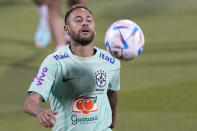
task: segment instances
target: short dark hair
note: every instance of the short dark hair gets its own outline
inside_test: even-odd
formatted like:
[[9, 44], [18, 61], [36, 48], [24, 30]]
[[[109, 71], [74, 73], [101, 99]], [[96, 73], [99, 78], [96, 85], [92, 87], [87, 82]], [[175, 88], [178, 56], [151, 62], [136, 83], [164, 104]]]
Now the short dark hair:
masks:
[[71, 12], [75, 10], [75, 9], [82, 8], [86, 10], [91, 14], [93, 15], [93, 13], [85, 6], [81, 4], [77, 4], [73, 6], [66, 12], [66, 14], [64, 19], [65, 25], [67, 22], [67, 20], [71, 13]]

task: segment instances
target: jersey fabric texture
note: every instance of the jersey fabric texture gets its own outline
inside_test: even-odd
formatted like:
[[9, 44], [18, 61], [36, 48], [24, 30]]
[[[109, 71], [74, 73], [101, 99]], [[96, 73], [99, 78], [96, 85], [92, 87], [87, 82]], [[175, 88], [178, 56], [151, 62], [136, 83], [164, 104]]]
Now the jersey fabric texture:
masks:
[[107, 90], [111, 90], [118, 91], [120, 88], [120, 64], [119, 60], [113, 57], [107, 52], [94, 46], [96, 52], [92, 57], [83, 58], [76, 56], [72, 53], [68, 45], [54, 53], [49, 55], [43, 62], [40, 67], [39, 71], [36, 75], [28, 91], [29, 92], [37, 92], [43, 97], [43, 101], [47, 101], [49, 98], [51, 109], [59, 112], [56, 116], [57, 122], [56, 120], [55, 125], [51, 130], [55, 131], [111, 131], [110, 127], [112, 120], [112, 113], [109, 101], [107, 95]]

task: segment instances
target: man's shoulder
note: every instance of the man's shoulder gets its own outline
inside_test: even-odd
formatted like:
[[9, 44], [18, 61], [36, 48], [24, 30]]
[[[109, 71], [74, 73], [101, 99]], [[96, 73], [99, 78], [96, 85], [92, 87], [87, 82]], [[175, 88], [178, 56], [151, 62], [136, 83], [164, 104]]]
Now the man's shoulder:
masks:
[[99, 52], [98, 57], [99, 55], [99, 59], [100, 59], [105, 63], [109, 65], [113, 68], [120, 68], [120, 61], [116, 58], [111, 55], [111, 54], [104, 50], [100, 48], [96, 47], [95, 47]]

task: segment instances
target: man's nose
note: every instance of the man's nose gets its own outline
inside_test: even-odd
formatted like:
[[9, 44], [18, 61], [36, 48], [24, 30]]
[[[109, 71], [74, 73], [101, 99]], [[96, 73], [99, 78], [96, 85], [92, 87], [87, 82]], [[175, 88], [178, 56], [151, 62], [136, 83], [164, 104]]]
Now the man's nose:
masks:
[[88, 22], [87, 21], [83, 21], [82, 25], [84, 26], [88, 26]]

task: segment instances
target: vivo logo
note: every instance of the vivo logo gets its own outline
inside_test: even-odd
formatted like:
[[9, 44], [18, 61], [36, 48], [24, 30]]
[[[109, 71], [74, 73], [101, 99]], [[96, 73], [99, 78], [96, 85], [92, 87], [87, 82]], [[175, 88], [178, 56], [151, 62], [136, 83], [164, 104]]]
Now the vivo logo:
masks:
[[33, 81], [33, 83], [36, 78], [37, 80], [36, 86], [37, 85], [42, 85], [47, 72], [48, 72], [48, 68], [44, 67], [41, 71], [41, 73], [37, 73]]

